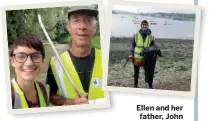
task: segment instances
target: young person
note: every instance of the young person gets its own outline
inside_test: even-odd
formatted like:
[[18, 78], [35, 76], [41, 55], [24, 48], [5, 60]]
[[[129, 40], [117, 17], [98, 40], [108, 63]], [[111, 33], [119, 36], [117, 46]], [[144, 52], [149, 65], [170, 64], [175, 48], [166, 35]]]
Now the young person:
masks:
[[35, 36], [27, 35], [28, 36], [23, 36], [16, 39], [12, 45], [10, 49], [10, 60], [16, 74], [16, 75], [11, 81], [12, 102], [13, 109], [31, 108], [38, 107], [46, 107], [48, 104], [48, 94], [49, 86], [45, 85], [40, 82], [36, 81], [36, 77], [39, 75], [41, 67], [44, 61], [45, 54], [44, 49], [44, 47], [40, 39]]

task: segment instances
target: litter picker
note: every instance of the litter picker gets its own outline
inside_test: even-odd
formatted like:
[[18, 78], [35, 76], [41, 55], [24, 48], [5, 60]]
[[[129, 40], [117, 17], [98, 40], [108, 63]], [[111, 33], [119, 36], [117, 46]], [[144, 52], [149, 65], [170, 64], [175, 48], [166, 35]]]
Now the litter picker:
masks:
[[127, 58], [127, 59], [124, 65], [123, 64], [123, 68], [125, 68], [130, 58]]
[[80, 95], [77, 88], [74, 83], [72, 79], [64, 66], [56, 49], [53, 43], [46, 30], [42, 21], [41, 16], [42, 15], [38, 14], [38, 20], [41, 27], [48, 41], [53, 49], [54, 52], [62, 68], [66, 74], [69, 80], [76, 92], [79, 97], [80, 97]]

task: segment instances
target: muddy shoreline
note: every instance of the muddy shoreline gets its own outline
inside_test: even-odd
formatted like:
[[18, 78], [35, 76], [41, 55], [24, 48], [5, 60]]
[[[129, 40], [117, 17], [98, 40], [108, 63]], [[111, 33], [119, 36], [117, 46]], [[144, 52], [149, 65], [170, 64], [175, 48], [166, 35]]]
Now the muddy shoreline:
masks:
[[[190, 91], [191, 79], [192, 60], [193, 52], [193, 40], [170, 39], [163, 38], [156, 38], [156, 42], [157, 44], [160, 48], [162, 52], [163, 57], [158, 57], [156, 64], [154, 81], [153, 86], [155, 89], [170, 90], [186, 91]], [[130, 53], [131, 47], [131, 42], [133, 38], [129, 37], [111, 37], [110, 44], [109, 66], [108, 71], [108, 86], [125, 87], [134, 87], [134, 81], [133, 74], [134, 74], [133, 70], [133, 66], [131, 62], [129, 61], [125, 68], [123, 66], [126, 60]], [[142, 68], [140, 71], [139, 82], [138, 86], [141, 88], [148, 88], [148, 85], [145, 83], [144, 78], [144, 71]]]

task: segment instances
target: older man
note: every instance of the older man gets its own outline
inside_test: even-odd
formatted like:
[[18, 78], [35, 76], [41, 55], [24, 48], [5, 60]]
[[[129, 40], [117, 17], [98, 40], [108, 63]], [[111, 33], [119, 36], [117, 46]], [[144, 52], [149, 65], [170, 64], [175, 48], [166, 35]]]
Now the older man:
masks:
[[[151, 31], [149, 28], [149, 25], [147, 20], [143, 20], [141, 23], [141, 28], [138, 33], [135, 34], [133, 38], [132, 47], [131, 52], [129, 58], [133, 60], [134, 70], [134, 85], [137, 89], [138, 85], [138, 81], [139, 71], [140, 67], [144, 67], [145, 73], [145, 82], [147, 82], [149, 86], [150, 89], [153, 89], [153, 80], [155, 67], [157, 56], [157, 55], [161, 56], [161, 53], [154, 41], [154, 36], [152, 36]], [[147, 51], [146, 53], [144, 52]]]
[[67, 77], [67, 76], [60, 66], [58, 62], [56, 57], [53, 57], [50, 61], [50, 65], [48, 71], [47, 79], [47, 83], [49, 84], [51, 89], [50, 94], [50, 100], [52, 104], [57, 105], [67, 105], [84, 104], [88, 103], [93, 100], [102, 99], [104, 98], [104, 93], [102, 89], [102, 62], [101, 53], [99, 49], [92, 47], [91, 42], [93, 38], [96, 31], [97, 22], [98, 18], [98, 13], [97, 6], [92, 5], [90, 6], [72, 6], [68, 12], [68, 23], [67, 28], [69, 32], [71, 39], [71, 47], [60, 55], [62, 61], [66, 69], [75, 85], [78, 90], [74, 88]]

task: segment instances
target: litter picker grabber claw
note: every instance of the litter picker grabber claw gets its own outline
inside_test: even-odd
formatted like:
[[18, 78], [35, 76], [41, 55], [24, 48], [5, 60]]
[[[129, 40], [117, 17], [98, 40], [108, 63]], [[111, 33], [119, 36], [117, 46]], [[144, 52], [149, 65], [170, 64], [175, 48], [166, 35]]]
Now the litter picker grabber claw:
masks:
[[53, 43], [46, 30], [42, 21], [41, 16], [42, 15], [38, 14], [38, 20], [41, 27], [48, 41], [53, 49], [54, 52], [62, 68], [66, 74], [69, 80], [76, 92], [79, 97], [81, 97], [76, 86], [73, 81], [66, 69], [63, 64], [57, 51]]

